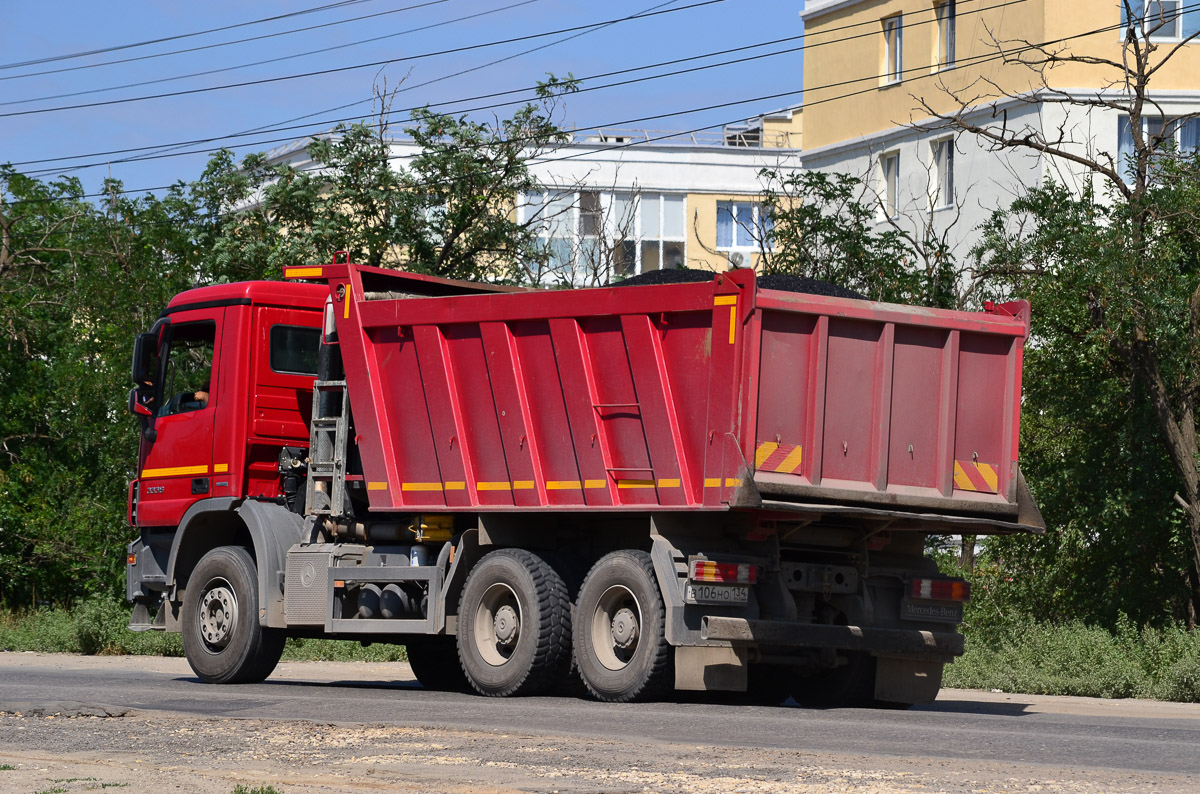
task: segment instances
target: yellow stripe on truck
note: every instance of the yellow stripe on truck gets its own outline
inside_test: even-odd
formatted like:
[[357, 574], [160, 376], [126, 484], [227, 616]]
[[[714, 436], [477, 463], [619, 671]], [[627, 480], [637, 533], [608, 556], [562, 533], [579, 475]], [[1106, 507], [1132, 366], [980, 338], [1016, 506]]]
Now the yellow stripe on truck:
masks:
[[165, 468], [145, 469], [141, 474], [142, 479], [167, 477], [178, 476], [188, 476], [203, 475], [208, 473], [208, 465], [196, 465], [194, 466], [172, 467]]

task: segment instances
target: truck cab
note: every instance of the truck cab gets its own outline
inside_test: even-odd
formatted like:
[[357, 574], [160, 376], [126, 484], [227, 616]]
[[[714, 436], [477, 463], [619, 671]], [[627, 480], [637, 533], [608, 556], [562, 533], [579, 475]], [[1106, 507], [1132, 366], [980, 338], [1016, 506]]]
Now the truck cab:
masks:
[[129, 405], [141, 426], [137, 476], [129, 485], [128, 520], [142, 535], [130, 548], [129, 556], [146, 574], [128, 594], [135, 603], [135, 622], [162, 624], [170, 616], [159, 610], [178, 576], [195, 563], [184, 545], [190, 525], [205, 525], [204, 533], [236, 535], [242, 529], [229, 520], [232, 508], [241, 500], [283, 503], [298, 509], [296, 491], [279, 468], [283, 449], [307, 449], [322, 311], [329, 290], [313, 283], [248, 282], [198, 288], [176, 295], [150, 331], [136, 338]]

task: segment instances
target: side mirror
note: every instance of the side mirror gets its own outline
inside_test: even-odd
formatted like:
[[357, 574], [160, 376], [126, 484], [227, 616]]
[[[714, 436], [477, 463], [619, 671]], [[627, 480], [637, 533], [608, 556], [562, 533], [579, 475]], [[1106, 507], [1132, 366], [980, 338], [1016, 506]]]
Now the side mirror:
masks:
[[131, 372], [132, 381], [139, 387], [152, 386], [158, 377], [159, 361], [159, 340], [161, 326], [166, 324], [161, 321], [149, 332], [140, 334], [135, 338]]

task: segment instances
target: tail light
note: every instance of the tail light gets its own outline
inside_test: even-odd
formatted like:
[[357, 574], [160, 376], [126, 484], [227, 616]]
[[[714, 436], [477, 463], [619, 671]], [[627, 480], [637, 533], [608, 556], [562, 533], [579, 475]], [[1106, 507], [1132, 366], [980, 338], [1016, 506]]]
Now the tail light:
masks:
[[967, 601], [970, 597], [970, 584], [962, 579], [925, 578], [911, 579], [910, 597], [916, 599], [947, 601]]
[[723, 563], [707, 560], [692, 560], [689, 564], [689, 580], [697, 582], [728, 584], [755, 584], [757, 580], [758, 565], [743, 563]]

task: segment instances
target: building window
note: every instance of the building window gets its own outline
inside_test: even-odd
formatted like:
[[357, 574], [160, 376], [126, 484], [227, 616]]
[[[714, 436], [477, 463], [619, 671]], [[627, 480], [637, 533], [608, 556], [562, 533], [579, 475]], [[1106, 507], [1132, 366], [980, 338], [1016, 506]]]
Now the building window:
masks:
[[[1190, 156], [1200, 153], [1200, 118], [1191, 118], [1181, 123], [1179, 119], [1149, 116], [1143, 116], [1141, 128], [1144, 142], [1152, 148], [1154, 156], [1163, 155], [1170, 144], [1174, 144], [1180, 154]], [[1118, 119], [1118, 173], [1126, 180], [1130, 179], [1136, 166], [1134, 138], [1130, 119], [1128, 115], [1121, 115]], [[1151, 172], [1155, 165], [1151, 162]]]
[[685, 197], [680, 195], [582, 190], [553, 193], [534, 192], [525, 195], [520, 206], [519, 221], [534, 224], [554, 278], [578, 285], [607, 283], [611, 280], [664, 267], [684, 267], [686, 260]]
[[883, 177], [883, 194], [881, 201], [886, 218], [896, 218], [899, 211], [899, 180], [900, 158], [899, 151], [882, 155], [881, 162]]
[[773, 220], [767, 210], [759, 204], [751, 202], [719, 201], [717, 205], [717, 249], [749, 249], [760, 250], [764, 248], [770, 248], [773, 236]]
[[640, 196], [641, 213], [639, 272], [668, 268], [684, 267], [686, 263], [686, 247], [685, 196], [662, 194], [644, 194]]
[[934, 171], [934, 191], [932, 197], [932, 203], [934, 207], [948, 207], [954, 204], [954, 141], [951, 137], [936, 141], [932, 143]]
[[1152, 39], [1181, 39], [1181, 0], [1146, 0], [1145, 5], [1145, 26], [1148, 36]]
[[883, 70], [884, 83], [889, 84], [901, 81], [903, 72], [902, 65], [902, 16], [898, 15], [883, 20], [884, 47]]
[[944, 0], [934, 5], [937, 30], [937, 42], [936, 65], [939, 70], [953, 68], [955, 61], [956, 13], [955, 4], [956, 0]]
[[1200, 154], [1200, 118], [1191, 118], [1184, 123], [1180, 129], [1180, 134], [1179, 147], [1181, 152], [1187, 155], [1193, 155]]

